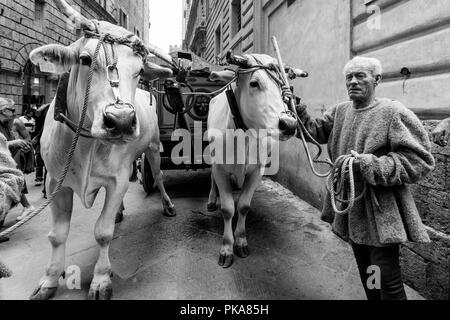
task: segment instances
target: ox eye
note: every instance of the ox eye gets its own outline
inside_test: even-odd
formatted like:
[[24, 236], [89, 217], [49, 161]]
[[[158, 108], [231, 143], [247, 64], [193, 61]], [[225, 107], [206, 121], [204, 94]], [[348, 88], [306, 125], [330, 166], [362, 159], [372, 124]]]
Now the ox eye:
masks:
[[87, 56], [83, 56], [81, 57], [80, 58], [80, 63], [85, 66], [90, 66], [92, 62], [92, 61], [91, 57]]
[[255, 88], [259, 88], [260, 86], [258, 81], [257, 80], [254, 80], [250, 81], [250, 87]]

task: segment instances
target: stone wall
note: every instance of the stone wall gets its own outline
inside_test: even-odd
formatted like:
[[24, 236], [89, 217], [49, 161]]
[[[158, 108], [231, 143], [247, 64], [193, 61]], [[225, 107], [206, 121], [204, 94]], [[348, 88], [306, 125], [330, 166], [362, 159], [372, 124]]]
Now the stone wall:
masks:
[[[413, 186], [415, 200], [424, 223], [428, 226], [432, 244], [420, 245], [407, 244], [402, 249], [402, 264], [405, 280], [412, 287], [417, 290], [430, 299], [450, 299], [450, 186], [450, 147], [442, 148], [433, 144], [433, 151], [436, 161], [436, 168], [432, 174], [418, 184]], [[425, 126], [430, 131], [436, 126], [437, 121], [425, 121]]]

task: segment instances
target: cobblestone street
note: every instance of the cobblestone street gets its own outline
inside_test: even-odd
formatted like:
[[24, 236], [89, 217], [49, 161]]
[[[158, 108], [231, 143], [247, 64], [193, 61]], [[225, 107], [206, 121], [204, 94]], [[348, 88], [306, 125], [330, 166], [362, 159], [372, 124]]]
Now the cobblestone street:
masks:
[[[167, 218], [162, 215], [162, 206], [157, 192], [147, 198], [140, 183], [132, 183], [125, 199], [125, 221], [117, 227], [110, 251], [114, 275], [113, 279], [114, 299], [299, 299], [365, 299], [350, 246], [335, 236], [328, 225], [320, 221], [320, 212], [272, 180], [266, 179], [257, 191], [252, 203], [252, 210], [247, 220], [248, 237], [251, 254], [247, 259], [236, 258], [232, 268], [223, 269], [217, 264], [222, 235], [223, 222], [220, 212], [208, 213], [206, 209], [207, 197], [209, 190], [209, 171], [200, 172], [166, 171], [165, 184], [178, 212], [177, 218]], [[39, 281], [50, 255], [50, 245], [46, 237], [50, 224], [50, 216], [47, 210], [13, 235], [10, 241], [0, 245], [0, 258], [14, 271], [14, 277], [0, 281], [0, 299], [27, 299]], [[86, 299], [98, 250], [93, 234], [94, 225], [102, 206], [102, 192], [91, 210], [82, 209], [79, 200], [75, 200], [74, 211], [68, 244], [66, 266], [75, 265], [81, 267], [82, 279], [82, 290], [68, 290], [62, 280], [56, 299]], [[41, 187], [34, 187], [32, 176], [28, 176], [31, 203], [36, 206], [42, 201]], [[15, 208], [8, 217], [6, 225], [11, 226], [21, 209]], [[407, 287], [409, 299], [423, 299], [415, 292]]]

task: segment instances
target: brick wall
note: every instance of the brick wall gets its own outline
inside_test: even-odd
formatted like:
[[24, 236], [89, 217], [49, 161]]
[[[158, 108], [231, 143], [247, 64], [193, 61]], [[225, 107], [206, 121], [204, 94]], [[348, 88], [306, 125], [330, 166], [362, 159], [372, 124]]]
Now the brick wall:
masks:
[[[417, 245], [407, 244], [402, 249], [402, 266], [405, 279], [408, 284], [430, 299], [450, 299], [450, 186], [450, 147], [442, 148], [433, 144], [433, 151], [436, 161], [436, 169], [431, 175], [421, 182], [413, 187], [416, 203], [424, 223], [430, 228], [429, 233], [432, 239], [432, 243], [425, 245]], [[437, 125], [438, 121], [425, 121], [425, 126], [430, 131]]]
[[[42, 45], [53, 43], [68, 45], [74, 42], [78, 37], [75, 29], [67, 21], [66, 17], [58, 11], [52, 0], [47, 0], [44, 7], [42, 19], [35, 18], [35, 0], [2, 0], [0, 6], [0, 95], [14, 100], [18, 108], [17, 112], [21, 114], [22, 108], [23, 84], [22, 71], [32, 50]], [[139, 29], [143, 40], [148, 44], [149, 8], [148, 0], [114, 0], [104, 9], [91, 0], [66, 0], [71, 5], [77, 9], [81, 8], [81, 13], [88, 18], [110, 21], [114, 23], [118, 10], [112, 10], [121, 7], [128, 13], [129, 17], [128, 29], [133, 32], [135, 27]], [[46, 93], [47, 104], [53, 97]], [[108, 7], [112, 12], [107, 11]]]

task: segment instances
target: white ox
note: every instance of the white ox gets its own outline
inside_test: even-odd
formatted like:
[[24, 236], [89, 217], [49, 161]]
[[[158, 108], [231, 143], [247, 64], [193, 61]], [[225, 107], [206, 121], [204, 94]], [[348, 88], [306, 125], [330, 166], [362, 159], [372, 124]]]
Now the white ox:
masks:
[[[223, 159], [218, 159], [217, 151], [212, 153], [212, 184], [208, 202], [208, 211], [214, 211], [218, 209], [219, 197], [224, 223], [223, 243], [220, 252], [219, 265], [226, 268], [233, 264], [233, 248], [235, 254], [242, 258], [248, 257], [249, 253], [245, 225], [246, 217], [250, 210], [250, 206], [253, 195], [261, 181], [262, 175], [261, 169], [266, 164], [260, 161], [270, 156], [264, 155], [256, 161], [250, 162], [252, 149], [249, 145], [250, 140], [246, 140], [245, 146], [235, 147], [233, 157], [245, 154], [245, 163], [238, 162], [236, 157], [233, 163], [224, 163]], [[266, 130], [281, 140], [287, 140], [295, 134], [297, 126], [296, 119], [287, 113], [287, 105], [283, 102], [281, 87], [264, 69], [257, 69], [251, 72], [240, 74], [233, 88], [243, 123], [251, 131]], [[211, 100], [208, 121], [208, 138], [210, 142], [217, 141], [218, 135], [227, 145], [232, 141], [227, 141], [226, 132], [230, 130], [237, 130], [226, 94], [223, 93]], [[259, 65], [266, 66], [275, 65], [276, 61], [271, 56], [254, 54], [245, 56], [246, 65], [254, 66]], [[232, 191], [232, 181], [234, 181], [241, 190], [237, 204], [238, 220], [233, 238], [232, 221], [235, 211], [235, 203]], [[233, 71], [212, 72], [210, 79], [229, 82], [236, 76]]]
[[[148, 93], [137, 88], [138, 82], [141, 76], [149, 80], [171, 76], [171, 70], [147, 62], [147, 54], [156, 50], [146, 50], [139, 39], [128, 31], [110, 23], [87, 20], [62, 0], [54, 0], [59, 9], [67, 16], [75, 19], [86, 33], [93, 32], [101, 34], [108, 34], [116, 38], [129, 40], [126, 45], [122, 42], [112, 45], [107, 43], [101, 48], [97, 63], [94, 69], [85, 123], [85, 127], [90, 129], [93, 138], [81, 138], [77, 145], [69, 171], [62, 188], [51, 204], [52, 220], [52, 228], [49, 237], [52, 248], [52, 256], [45, 273], [31, 299], [48, 299], [54, 296], [65, 267], [65, 250], [73, 207], [73, 192], [77, 194], [86, 208], [92, 207], [98, 192], [103, 187], [106, 191], [104, 206], [95, 228], [95, 238], [100, 248], [99, 254], [89, 292], [89, 299], [108, 299], [112, 296], [111, 267], [108, 252], [114, 231], [115, 219], [128, 188], [133, 162], [137, 156], [145, 152], [150, 163], [155, 181], [161, 192], [164, 209], [169, 215], [174, 213], [174, 206], [164, 189], [160, 167], [160, 143], [155, 101]], [[67, 115], [73, 122], [78, 123], [87, 91], [87, 78], [99, 39], [95, 37], [84, 37], [69, 46], [49, 45], [34, 50], [29, 57], [34, 64], [51, 63], [58, 74], [70, 72], [70, 76], [67, 91]], [[55, 99], [48, 112], [41, 141], [41, 152], [48, 171], [47, 189], [50, 194], [54, 191], [66, 161], [70, 146], [75, 134], [67, 126], [53, 119]], [[107, 77], [106, 55], [113, 57], [112, 50], [117, 58], [117, 70], [120, 80], [118, 87], [113, 89]], [[145, 55], [138, 55], [139, 47]]]

